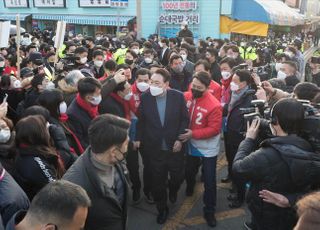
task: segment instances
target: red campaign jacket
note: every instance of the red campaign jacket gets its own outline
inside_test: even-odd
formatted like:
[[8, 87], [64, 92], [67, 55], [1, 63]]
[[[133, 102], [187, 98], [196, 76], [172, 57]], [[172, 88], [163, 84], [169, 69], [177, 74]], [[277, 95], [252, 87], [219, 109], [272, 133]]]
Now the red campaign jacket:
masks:
[[[212, 80], [211, 81], [209, 87], [209, 91], [220, 103], [221, 99], [221, 86], [216, 82]], [[189, 86], [188, 92], [191, 92], [192, 84], [191, 82]]]
[[203, 95], [203, 97], [194, 100], [191, 92], [187, 92], [184, 94], [189, 112], [191, 122], [189, 127], [192, 131], [192, 138], [197, 140], [198, 139], [207, 139], [217, 135], [220, 133], [222, 125], [222, 108], [220, 103], [212, 94], [208, 92]]
[[130, 106], [130, 110], [137, 116], [138, 107], [139, 107], [141, 100], [141, 96], [142, 92], [137, 88], [136, 83], [136, 81], [132, 86], [131, 90], [132, 90], [133, 95], [130, 100], [129, 102]]
[[221, 100], [221, 104], [229, 104], [231, 97], [230, 82], [231, 84], [232, 78], [231, 78], [227, 80], [221, 79], [222, 87]]

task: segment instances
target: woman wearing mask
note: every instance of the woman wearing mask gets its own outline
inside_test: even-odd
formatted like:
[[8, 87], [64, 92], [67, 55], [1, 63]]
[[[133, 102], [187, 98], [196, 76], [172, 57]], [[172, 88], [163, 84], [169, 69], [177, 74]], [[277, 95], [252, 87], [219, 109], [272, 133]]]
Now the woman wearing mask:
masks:
[[8, 107], [8, 112], [7, 116], [15, 122], [17, 121], [17, 115], [16, 110], [18, 105], [24, 98], [24, 92], [21, 88], [21, 82], [14, 77], [12, 76], [7, 75], [3, 75], [1, 78], [0, 86], [1, 90], [0, 91], [0, 95], [1, 101], [6, 97], [4, 96], [8, 95], [7, 101], [9, 106]]
[[[226, 147], [226, 155], [228, 163], [228, 170], [231, 175], [233, 161], [239, 145], [244, 138], [245, 128], [246, 130], [246, 124], [244, 119], [243, 114], [240, 109], [245, 108], [251, 107], [251, 101], [255, 99], [255, 93], [257, 89], [251, 74], [248, 70], [237, 70], [234, 74], [231, 81], [230, 86], [231, 92], [232, 90], [230, 101], [228, 104], [228, 111], [226, 123], [226, 130], [227, 132], [225, 137]], [[237, 188], [237, 196], [229, 196], [228, 198], [232, 203], [228, 206], [232, 208], [237, 208], [241, 206], [244, 201], [245, 197], [245, 182], [238, 180], [230, 175], [233, 181]]]
[[31, 200], [39, 190], [48, 183], [61, 178], [64, 172], [63, 164], [56, 151], [52, 146], [50, 142], [49, 126], [44, 117], [37, 115], [33, 116], [29, 116], [22, 119], [17, 123], [16, 130], [17, 134], [16, 138], [17, 156], [15, 163], [15, 171], [14, 176], [19, 185], [21, 186]]
[[6, 117], [2, 117], [0, 120], [0, 163], [11, 175], [13, 171], [14, 160], [15, 154], [15, 136], [14, 126], [11, 120]]
[[[223, 109], [223, 122], [222, 127], [224, 136], [226, 139], [227, 133], [226, 124], [226, 120], [228, 113], [228, 105], [230, 101], [231, 95], [230, 82], [231, 84], [232, 78], [232, 69], [236, 64], [234, 60], [234, 59], [226, 57], [220, 62], [220, 68], [222, 77], [221, 82], [222, 87], [221, 98], [221, 105]], [[223, 183], [227, 183], [231, 181], [231, 171], [232, 161], [228, 168], [228, 173], [227, 177], [221, 179], [222, 184]], [[225, 143], [225, 150], [227, 147], [226, 141], [225, 140], [224, 145]]]
[[65, 148], [68, 154], [65, 156], [66, 160], [72, 163], [74, 161], [75, 155], [81, 155], [84, 151], [84, 149], [68, 123], [68, 117], [66, 113], [67, 109], [67, 105], [63, 97], [63, 93], [57, 89], [51, 90], [46, 90], [39, 96], [38, 103], [45, 108], [50, 112], [50, 118], [49, 120], [50, 124], [54, 124], [62, 128], [66, 136], [68, 144]]

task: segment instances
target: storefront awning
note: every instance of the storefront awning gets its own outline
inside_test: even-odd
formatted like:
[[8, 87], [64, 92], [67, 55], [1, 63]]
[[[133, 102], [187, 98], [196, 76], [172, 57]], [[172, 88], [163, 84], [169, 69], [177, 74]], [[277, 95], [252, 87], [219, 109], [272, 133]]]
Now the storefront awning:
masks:
[[304, 16], [288, 6], [283, 2], [279, 0], [243, 0], [239, 1], [233, 1], [232, 14], [232, 18], [242, 21], [252, 21], [265, 23], [273, 25], [289, 26], [293, 26], [300, 25], [304, 24]]
[[90, 16], [80, 15], [66, 15], [46, 14], [33, 14], [32, 17], [37, 20], [49, 20], [60, 21], [64, 21], [70, 24], [96, 25], [99, 26], [99, 25], [112, 26], [126, 26], [128, 21], [135, 17], [133, 16], [128, 16], [106, 15]]
[[249, 35], [260, 36], [267, 36], [268, 32], [269, 25], [265, 23], [258, 22], [244, 21], [239, 21], [233, 20], [228, 17], [224, 16], [220, 16], [220, 32], [224, 34], [232, 33], [236, 33]]
[[[15, 21], [16, 19], [17, 14], [12, 14], [0, 13], [0, 20]], [[25, 21], [26, 17], [30, 16], [30, 14], [19, 14], [20, 17], [20, 21]]]

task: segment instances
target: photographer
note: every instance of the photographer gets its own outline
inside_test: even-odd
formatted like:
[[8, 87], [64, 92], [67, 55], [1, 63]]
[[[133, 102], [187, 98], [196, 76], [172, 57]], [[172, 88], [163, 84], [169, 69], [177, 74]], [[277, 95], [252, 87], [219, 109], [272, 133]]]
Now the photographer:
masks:
[[274, 138], [267, 139], [262, 142], [258, 150], [256, 150], [257, 145], [256, 140], [260, 124], [260, 120], [256, 119], [248, 126], [246, 138], [240, 145], [233, 163], [233, 175], [238, 178], [251, 182], [251, 186], [247, 196], [248, 205], [252, 215], [252, 224], [245, 223], [246, 226], [250, 226], [251, 229], [292, 229], [296, 221], [296, 217], [293, 210], [284, 206], [281, 208], [269, 203], [264, 203], [264, 200], [259, 197], [259, 192], [264, 189], [272, 191], [276, 193], [284, 194], [307, 193], [312, 185], [318, 183], [320, 175], [320, 157], [314, 153], [310, 144], [303, 139], [297, 136], [301, 129], [301, 125], [304, 119], [304, 108], [301, 103], [291, 98], [286, 99], [282, 99], [275, 104], [271, 111], [271, 121], [270, 125]]

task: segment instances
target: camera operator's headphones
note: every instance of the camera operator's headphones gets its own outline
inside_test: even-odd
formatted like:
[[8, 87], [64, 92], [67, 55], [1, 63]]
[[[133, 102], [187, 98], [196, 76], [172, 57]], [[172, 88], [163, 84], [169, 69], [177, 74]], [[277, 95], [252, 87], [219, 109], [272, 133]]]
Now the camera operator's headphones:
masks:
[[274, 109], [277, 105], [279, 102], [278, 100], [273, 106], [270, 112], [270, 123], [273, 125], [277, 125], [278, 124], [278, 120], [276, 116], [274, 114]]

